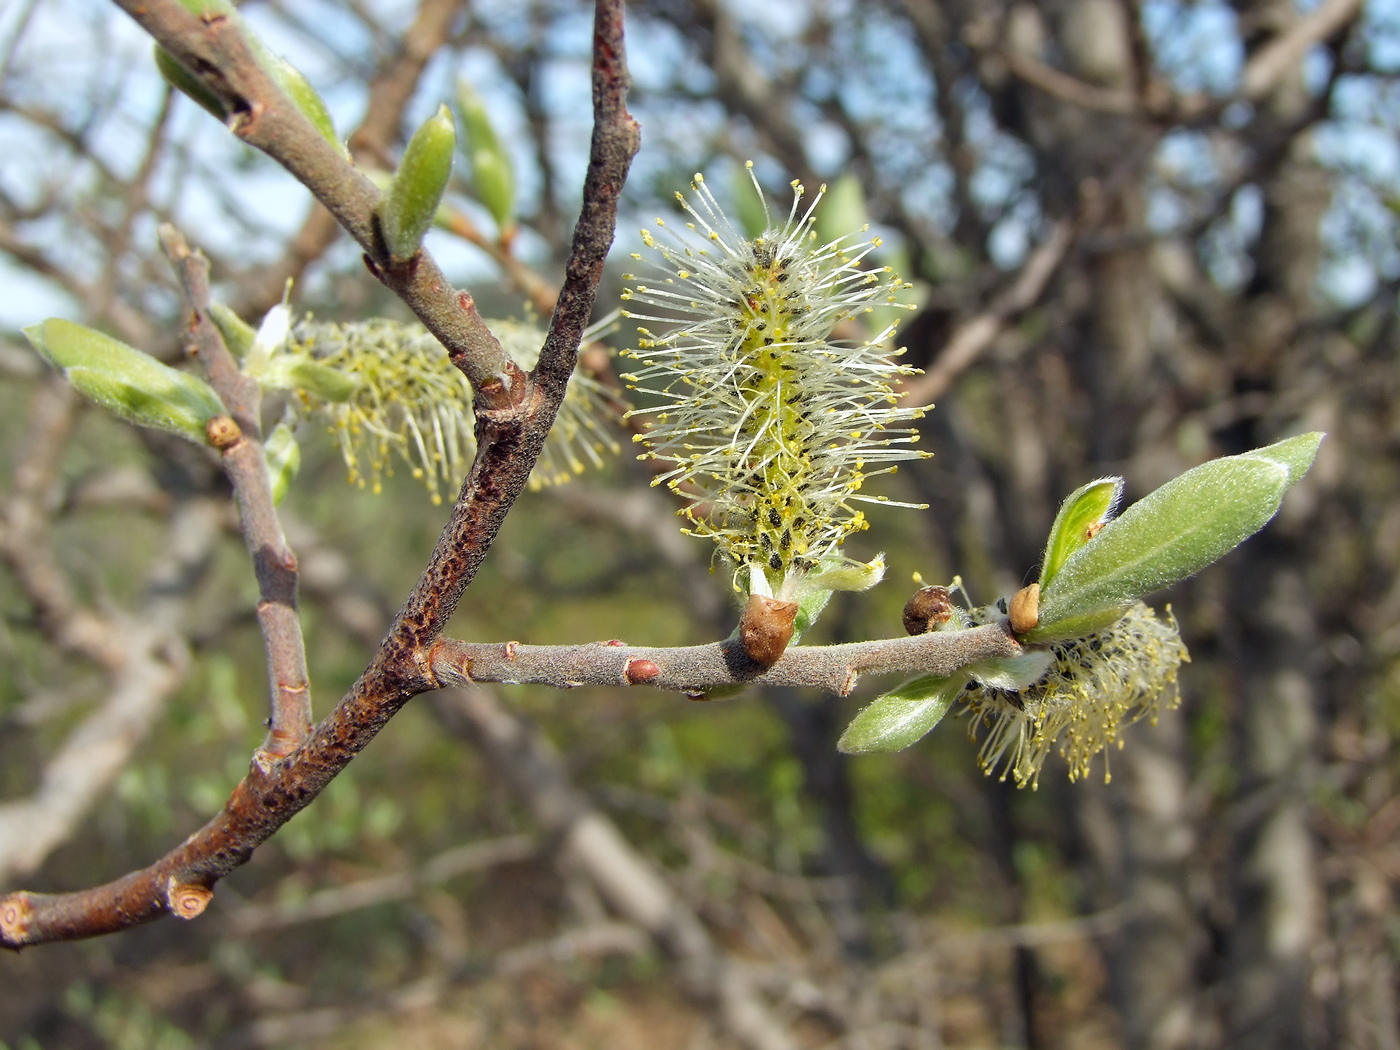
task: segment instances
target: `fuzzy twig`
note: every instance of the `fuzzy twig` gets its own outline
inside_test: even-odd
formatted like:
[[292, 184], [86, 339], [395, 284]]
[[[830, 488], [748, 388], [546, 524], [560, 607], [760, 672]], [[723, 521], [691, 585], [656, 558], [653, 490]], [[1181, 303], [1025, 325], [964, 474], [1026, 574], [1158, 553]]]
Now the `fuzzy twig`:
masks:
[[1022, 649], [1002, 623], [974, 628], [836, 645], [790, 647], [775, 663], [766, 666], [753, 662], [736, 639], [700, 646], [665, 648], [631, 647], [617, 640], [576, 646], [539, 646], [510, 643], [472, 643], [444, 639], [433, 649], [432, 672], [442, 686], [474, 683], [543, 684], [565, 689], [585, 685], [645, 685], [700, 697], [717, 688], [748, 683], [816, 688], [839, 695], [849, 695], [861, 672], [947, 675], [976, 660], [1018, 655]]

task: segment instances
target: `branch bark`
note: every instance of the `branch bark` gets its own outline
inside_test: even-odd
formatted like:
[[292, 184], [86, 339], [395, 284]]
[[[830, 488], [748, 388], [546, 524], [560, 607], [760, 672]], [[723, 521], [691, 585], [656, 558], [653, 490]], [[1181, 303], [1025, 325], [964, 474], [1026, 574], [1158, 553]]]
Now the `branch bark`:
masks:
[[259, 589], [257, 615], [266, 653], [271, 705], [268, 734], [262, 749], [272, 757], [285, 757], [306, 741], [312, 722], [310, 683], [297, 599], [297, 560], [286, 541], [277, 514], [265, 460], [259, 416], [261, 394], [256, 379], [243, 375], [209, 314], [210, 296], [207, 259], [191, 250], [180, 233], [167, 223], [159, 229], [162, 245], [177, 273], [193, 317], [186, 333], [187, 351], [201, 362], [208, 379], [231, 414], [234, 430], [216, 444], [238, 505], [242, 535], [252, 561]]
[[446, 638], [433, 647], [432, 674], [442, 686], [478, 683], [541, 684], [564, 688], [591, 685], [631, 686], [638, 685], [683, 692], [699, 700], [715, 688], [749, 683], [816, 688], [843, 696], [850, 694], [861, 672], [890, 673], [950, 674], [974, 660], [1019, 655], [1021, 648], [1004, 624], [1000, 623], [959, 631], [935, 632], [915, 636], [824, 646], [791, 646], [775, 664], [764, 666], [750, 658], [736, 638], [695, 647], [658, 648], [634, 647], [616, 640], [577, 646], [536, 646], [513, 643], [469, 643]]
[[[561, 398], [613, 236], [618, 195], [639, 141], [637, 127], [625, 108], [627, 82], [621, 0], [597, 0], [594, 38], [594, 130], [584, 204], [566, 271], [566, 286], [534, 381], [505, 358], [465, 293], [453, 293], [426, 252], [380, 274], [439, 336], [478, 390], [478, 455], [433, 555], [369, 666], [334, 710], [297, 750], [284, 756], [261, 750], [221, 812], [158, 862], [102, 886], [69, 894], [48, 895], [21, 891], [0, 900], [0, 945], [11, 948], [113, 932], [169, 914], [193, 919], [206, 909], [215, 883], [250, 858], [254, 850], [318, 795], [411, 697], [437, 687], [429, 662], [433, 647], [483, 560], [506, 514], [525, 486]], [[274, 86], [255, 59], [237, 21], [221, 16], [197, 19], [174, 0], [116, 0], [182, 63], [198, 74], [229, 107], [233, 131], [278, 160], [326, 204], [371, 257], [389, 262], [374, 225], [379, 194]], [[453, 323], [434, 327], [447, 303], [454, 315]]]

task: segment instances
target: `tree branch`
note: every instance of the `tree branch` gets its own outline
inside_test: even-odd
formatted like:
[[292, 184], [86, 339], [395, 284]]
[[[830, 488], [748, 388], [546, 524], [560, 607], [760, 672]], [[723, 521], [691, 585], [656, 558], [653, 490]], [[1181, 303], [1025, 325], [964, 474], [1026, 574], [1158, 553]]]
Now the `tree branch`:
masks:
[[265, 647], [271, 699], [270, 730], [262, 748], [271, 756], [283, 757], [304, 743], [312, 723], [310, 683], [297, 599], [297, 561], [284, 536], [277, 514], [266, 465], [259, 416], [261, 393], [256, 380], [242, 373], [209, 314], [210, 296], [207, 259], [191, 250], [181, 234], [167, 223], [159, 231], [164, 250], [177, 273], [193, 317], [186, 334], [187, 351], [201, 362], [208, 379], [230, 413], [235, 430], [212, 442], [219, 451], [239, 509], [241, 529], [259, 587], [258, 620]]
[[[478, 455], [430, 561], [364, 674], [298, 750], [285, 756], [260, 751], [221, 813], [156, 863], [103, 886], [70, 894], [50, 895], [20, 891], [0, 900], [0, 945], [11, 948], [113, 932], [169, 914], [193, 919], [206, 909], [216, 882], [249, 859], [254, 850], [318, 795], [411, 697], [438, 686], [431, 669], [431, 649], [481, 564], [509, 508], [524, 487], [563, 393], [562, 366], [573, 359], [613, 234], [617, 197], [637, 144], [636, 126], [625, 110], [626, 73], [621, 0], [597, 0], [594, 43], [595, 125], [584, 206], [567, 269], [566, 290], [542, 358], [539, 383], [502, 359], [485, 378], [478, 403]], [[319, 196], [373, 257], [379, 248], [373, 219], [379, 195], [272, 85], [252, 56], [238, 26], [225, 17], [198, 20], [174, 0], [117, 0], [189, 69], [195, 70], [232, 110], [234, 131], [277, 159]], [[387, 281], [417, 311], [422, 275], [437, 268], [423, 251], [400, 270], [404, 286]], [[460, 318], [469, 314], [494, 343], [464, 292], [460, 304], [446, 284], [427, 282], [432, 305], [449, 299]], [[465, 355], [464, 371], [493, 364], [468, 341], [450, 342], [434, 328], [449, 350]]]
[[114, 0], [224, 103], [230, 113], [229, 128], [242, 140], [270, 155], [314, 194], [364, 250], [372, 271], [412, 309], [448, 350], [478, 392], [489, 397], [488, 385], [515, 368], [479, 315], [470, 297], [454, 289], [428, 252], [421, 250], [410, 260], [394, 262], [381, 240], [377, 217], [381, 192], [351, 164], [343, 152], [321, 135], [297, 107], [281, 91], [254, 55], [240, 20], [221, 15], [195, 16], [176, 0]]
[[815, 688], [843, 696], [851, 693], [861, 672], [947, 675], [976, 660], [1019, 655], [1021, 648], [1004, 624], [997, 623], [971, 629], [825, 646], [791, 646], [777, 662], [766, 668], [750, 659], [736, 639], [700, 646], [665, 648], [632, 647], [616, 640], [576, 646], [536, 646], [513, 643], [471, 643], [444, 638], [433, 649], [432, 672], [441, 685], [464, 685], [474, 683], [542, 684], [563, 688], [591, 685], [627, 686], [640, 685], [686, 693], [698, 699], [717, 687], [751, 683]]

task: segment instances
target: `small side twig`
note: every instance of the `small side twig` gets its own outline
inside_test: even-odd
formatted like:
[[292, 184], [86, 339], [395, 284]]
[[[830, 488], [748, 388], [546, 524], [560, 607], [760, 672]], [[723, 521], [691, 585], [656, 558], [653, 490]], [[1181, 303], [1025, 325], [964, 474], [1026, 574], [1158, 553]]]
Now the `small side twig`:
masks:
[[231, 424], [210, 437], [219, 452], [239, 509], [241, 528], [259, 587], [257, 615], [265, 647], [271, 695], [270, 728], [262, 749], [273, 758], [288, 755], [306, 740], [312, 721], [309, 675], [297, 601], [297, 561], [287, 542], [276, 512], [262, 446], [259, 416], [260, 391], [255, 380], [241, 373], [209, 314], [208, 262], [202, 254], [191, 250], [181, 234], [167, 223], [159, 229], [163, 248], [176, 270], [193, 317], [186, 333], [188, 351], [200, 360], [209, 381], [231, 414]]

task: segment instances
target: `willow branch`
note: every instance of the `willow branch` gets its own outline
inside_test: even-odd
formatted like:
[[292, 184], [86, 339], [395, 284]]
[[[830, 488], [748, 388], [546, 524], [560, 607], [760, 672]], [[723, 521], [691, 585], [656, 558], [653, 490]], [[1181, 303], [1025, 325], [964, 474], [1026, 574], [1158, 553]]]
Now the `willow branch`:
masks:
[[429, 253], [421, 249], [412, 259], [395, 262], [384, 245], [376, 222], [381, 191], [359, 172], [339, 148], [323, 137], [277, 85], [255, 57], [240, 20], [221, 15], [195, 16], [177, 0], [114, 0], [223, 103], [229, 114], [228, 126], [241, 140], [271, 156], [313, 193], [363, 249], [370, 269], [415, 312], [447, 349], [479, 393], [489, 397], [488, 385], [499, 375], [509, 375], [514, 367], [481, 318], [469, 296], [453, 288]]
[[862, 672], [948, 675], [977, 660], [1018, 655], [1022, 649], [1003, 623], [968, 629], [835, 645], [789, 647], [778, 662], [766, 668], [754, 662], [735, 639], [698, 646], [664, 648], [634, 647], [616, 640], [575, 646], [537, 646], [514, 643], [470, 643], [445, 638], [433, 648], [432, 673], [443, 686], [476, 683], [539, 684], [568, 688], [586, 685], [630, 686], [639, 685], [686, 693], [700, 699], [716, 688], [749, 683], [809, 687], [848, 696]]
[[[348, 144], [353, 158], [391, 168], [390, 147], [398, 138], [404, 112], [429, 61], [448, 38], [454, 14], [463, 6], [458, 0], [423, 0], [413, 23], [406, 29], [397, 51], [384, 59], [369, 86], [367, 111], [359, 126], [349, 135]], [[308, 266], [325, 253], [341, 229], [327, 210], [314, 204], [282, 257], [273, 267], [263, 269], [255, 284], [235, 306], [245, 316], [261, 316], [282, 298], [287, 279], [298, 279]]]
[[239, 509], [241, 531], [254, 568], [259, 590], [257, 616], [265, 648], [271, 699], [270, 729], [263, 746], [267, 753], [280, 758], [294, 751], [306, 738], [312, 722], [309, 676], [297, 600], [297, 561], [284, 536], [275, 505], [265, 461], [259, 417], [260, 393], [256, 380], [242, 373], [209, 314], [208, 262], [201, 253], [192, 251], [180, 233], [167, 223], [159, 230], [163, 247], [178, 276], [193, 317], [185, 333], [187, 351], [202, 363], [205, 374], [232, 417], [232, 428], [211, 434], [211, 442], [219, 451]]
[[[524, 487], [564, 389], [556, 371], [577, 351], [567, 343], [591, 309], [602, 259], [612, 241], [617, 195], [637, 142], [635, 125], [625, 111], [626, 72], [620, 0], [598, 0], [594, 42], [595, 122], [609, 128], [594, 134], [586, 192], [599, 194], [601, 201], [585, 201], [567, 268], [570, 303], [561, 302], [537, 382], [511, 365], [484, 385], [478, 404], [478, 455], [431, 559], [367, 669], [330, 715], [316, 726], [300, 748], [284, 756], [261, 750], [220, 813], [161, 860], [105, 885], [69, 894], [14, 893], [0, 900], [0, 946], [12, 948], [114, 932], [170, 914], [190, 920], [205, 911], [217, 881], [248, 861], [254, 851], [319, 794], [411, 697], [439, 686], [431, 671], [431, 650], [483, 560], [509, 508]], [[376, 240], [373, 217], [379, 195], [270, 83], [251, 55], [239, 28], [226, 18], [195, 19], [175, 0], [117, 0], [175, 56], [230, 105], [234, 129], [249, 142], [264, 148], [311, 188], [357, 239]], [[441, 288], [459, 314], [476, 316], [468, 296], [460, 305], [444, 281]], [[405, 271], [437, 272], [422, 251]], [[408, 272], [409, 287], [399, 293], [411, 304], [417, 278]]]

